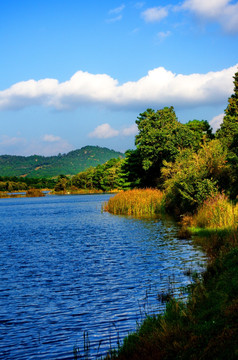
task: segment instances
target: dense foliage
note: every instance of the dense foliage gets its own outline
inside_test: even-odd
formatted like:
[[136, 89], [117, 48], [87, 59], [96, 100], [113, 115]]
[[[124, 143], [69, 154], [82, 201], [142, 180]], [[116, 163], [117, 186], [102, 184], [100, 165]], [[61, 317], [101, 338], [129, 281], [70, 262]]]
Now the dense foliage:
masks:
[[21, 176], [35, 178], [48, 178], [60, 175], [60, 174], [69, 175], [74, 175], [92, 166], [104, 163], [112, 158], [116, 158], [118, 157], [123, 158], [124, 154], [109, 149], [96, 146], [87, 146], [78, 150], [72, 151], [66, 154], [60, 154], [57, 156], [53, 156], [47, 157], [35, 155], [26, 157], [22, 156], [16, 156], [4, 155], [0, 156], [0, 176]]
[[225, 114], [222, 125], [221, 126], [216, 135], [228, 148], [229, 149], [233, 151], [238, 155], [237, 151], [238, 151], [237, 147], [238, 143], [238, 72], [237, 72], [234, 77], [234, 92], [228, 100], [228, 105], [226, 109], [225, 110]]
[[137, 147], [138, 156], [141, 158], [141, 162], [144, 172], [142, 180], [142, 185], [147, 186], [161, 186], [161, 170], [163, 161], [174, 161], [179, 152], [186, 149], [198, 150], [202, 143], [209, 140], [213, 137], [211, 129], [207, 121], [200, 121], [196, 120], [190, 121], [186, 124], [182, 124], [178, 121], [173, 107], [166, 107], [163, 109], [155, 111], [151, 109], [147, 109], [144, 113], [140, 114], [136, 122], [138, 126], [139, 133], [136, 137], [135, 143]]
[[23, 191], [31, 188], [46, 189], [53, 189], [55, 186], [57, 181], [56, 179], [38, 178], [18, 177], [0, 176], [0, 192], [3, 191], [13, 192], [14, 191]]

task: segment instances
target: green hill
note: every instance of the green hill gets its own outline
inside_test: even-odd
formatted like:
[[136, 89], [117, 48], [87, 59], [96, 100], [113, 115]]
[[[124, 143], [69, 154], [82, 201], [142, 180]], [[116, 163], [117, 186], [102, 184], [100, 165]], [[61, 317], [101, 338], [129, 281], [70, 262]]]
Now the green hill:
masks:
[[113, 158], [123, 158], [125, 154], [108, 149], [96, 146], [86, 146], [78, 150], [72, 151], [66, 154], [48, 157], [35, 155], [26, 157], [24, 156], [0, 155], [0, 176], [20, 176], [36, 178], [46, 177], [47, 178], [57, 176], [61, 174], [68, 175], [74, 175], [92, 166], [94, 167], [107, 161]]

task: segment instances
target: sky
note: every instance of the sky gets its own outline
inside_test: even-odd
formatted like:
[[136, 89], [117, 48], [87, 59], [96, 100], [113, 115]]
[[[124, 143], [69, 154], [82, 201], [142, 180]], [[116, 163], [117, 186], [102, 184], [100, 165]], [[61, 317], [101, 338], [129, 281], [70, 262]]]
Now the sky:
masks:
[[185, 123], [194, 119], [209, 121], [215, 132], [222, 121], [228, 98], [234, 92], [233, 76], [238, 70], [238, 1], [226, 0], [190, 0], [132, 1], [104, 0], [100, 1], [60, 0], [0, 0], [0, 155], [42, 155], [47, 156], [61, 154], [90, 145], [96, 145], [124, 152], [135, 147], [134, 143], [137, 130], [135, 122], [138, 116], [148, 108], [156, 110], [173, 105], [179, 121]]

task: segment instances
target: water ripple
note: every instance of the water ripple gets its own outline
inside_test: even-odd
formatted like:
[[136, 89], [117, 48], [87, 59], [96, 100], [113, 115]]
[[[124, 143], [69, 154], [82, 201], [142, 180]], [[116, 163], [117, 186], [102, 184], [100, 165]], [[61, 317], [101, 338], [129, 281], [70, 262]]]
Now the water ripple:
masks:
[[200, 271], [205, 261], [203, 254], [188, 241], [177, 239], [177, 227], [171, 220], [139, 220], [127, 217], [114, 216], [107, 213], [101, 213], [101, 203], [107, 200], [110, 195], [89, 195], [87, 196], [50, 196], [39, 198], [0, 199], [1, 250], [0, 259], [0, 359], [4, 360], [55, 359], [59, 360], [73, 359], [73, 350], [75, 346], [82, 355], [84, 351], [85, 333], [89, 336], [92, 358], [102, 354], [131, 331], [135, 329], [137, 322], [142, 320], [146, 313], [163, 311], [165, 305], [158, 302], [157, 297], [158, 292], [166, 292], [171, 285], [176, 295], [180, 294], [179, 288], [190, 283], [189, 277], [184, 274], [184, 270], [194, 269]]

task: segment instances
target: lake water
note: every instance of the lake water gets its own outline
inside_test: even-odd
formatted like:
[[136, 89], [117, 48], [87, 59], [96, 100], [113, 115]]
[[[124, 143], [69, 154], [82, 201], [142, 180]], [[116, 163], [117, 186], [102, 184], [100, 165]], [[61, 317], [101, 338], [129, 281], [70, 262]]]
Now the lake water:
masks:
[[176, 296], [182, 291], [178, 289], [190, 283], [190, 278], [185, 274], [188, 269], [200, 271], [205, 259], [204, 255], [187, 240], [178, 240], [177, 235], [177, 227], [174, 221], [154, 219], [140, 220], [101, 212], [101, 205], [112, 195], [78, 195], [76, 196], [48, 196], [41, 198], [0, 199], [0, 359], [28, 360], [33, 359], [74, 359], [73, 350], [75, 346], [81, 355], [85, 353], [84, 338], [89, 339], [92, 358], [105, 353], [110, 347], [115, 347], [119, 338], [121, 339], [136, 328], [136, 324], [148, 313], [163, 311], [164, 305], [157, 300], [158, 293], [165, 292], [172, 287]]

